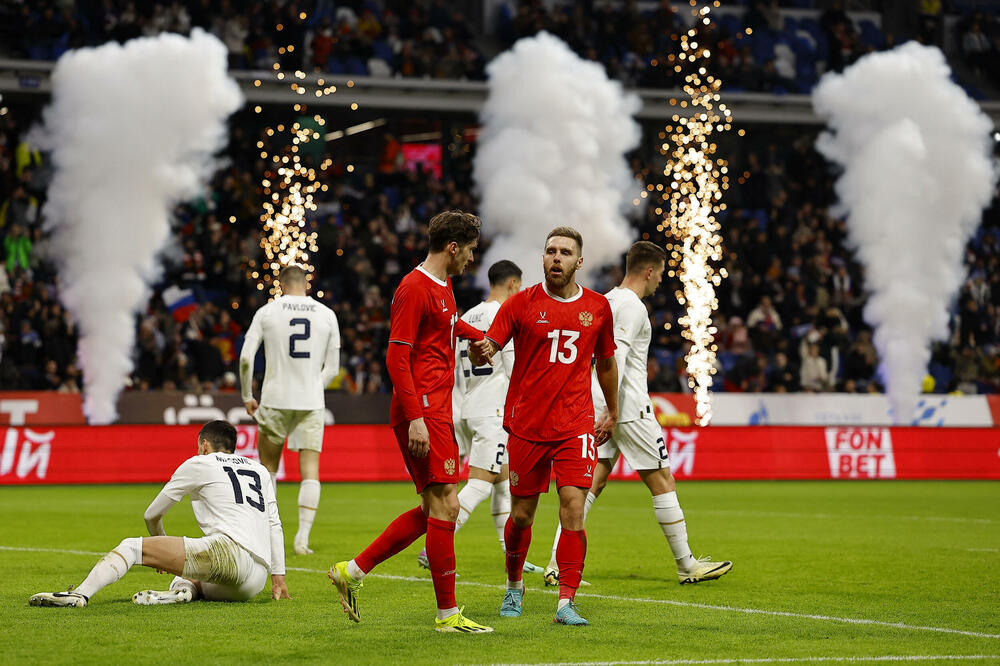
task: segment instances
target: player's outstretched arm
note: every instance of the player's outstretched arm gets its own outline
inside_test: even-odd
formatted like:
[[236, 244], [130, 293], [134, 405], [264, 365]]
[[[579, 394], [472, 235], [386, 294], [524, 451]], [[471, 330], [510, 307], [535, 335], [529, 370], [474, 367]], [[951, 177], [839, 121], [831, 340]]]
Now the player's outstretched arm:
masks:
[[271, 479], [267, 477], [267, 506], [271, 551], [271, 565], [272, 599], [276, 600], [283, 599], [291, 599], [285, 580], [285, 563], [283, 530], [278, 509], [276, 497]]
[[321, 380], [324, 390], [339, 372], [340, 368], [340, 352], [341, 342], [339, 326], [334, 314], [333, 316], [331, 331], [328, 341], [324, 362], [321, 373]]
[[161, 491], [147, 508], [144, 514], [144, 518], [148, 531], [151, 536], [165, 536], [166, 533], [162, 523], [162, 518], [176, 502]]
[[259, 405], [253, 397], [252, 386], [254, 361], [262, 340], [261, 310], [258, 310], [253, 319], [250, 326], [245, 335], [243, 344], [240, 354], [239, 365], [242, 399], [249, 415], [253, 417]]
[[598, 445], [602, 444], [613, 435], [618, 416], [618, 367], [614, 356], [603, 359], [597, 359], [595, 368], [597, 378], [607, 405], [606, 411], [595, 426], [595, 437]]

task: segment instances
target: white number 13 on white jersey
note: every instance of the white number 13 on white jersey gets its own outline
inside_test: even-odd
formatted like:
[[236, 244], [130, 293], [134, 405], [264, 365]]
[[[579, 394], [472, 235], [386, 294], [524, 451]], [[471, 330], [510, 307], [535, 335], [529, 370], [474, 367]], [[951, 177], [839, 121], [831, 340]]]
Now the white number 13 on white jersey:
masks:
[[574, 343], [579, 339], [580, 335], [578, 331], [555, 329], [546, 336], [552, 340], [549, 359], [550, 363], [560, 362], [566, 364], [572, 364], [577, 358], [578, 350]]

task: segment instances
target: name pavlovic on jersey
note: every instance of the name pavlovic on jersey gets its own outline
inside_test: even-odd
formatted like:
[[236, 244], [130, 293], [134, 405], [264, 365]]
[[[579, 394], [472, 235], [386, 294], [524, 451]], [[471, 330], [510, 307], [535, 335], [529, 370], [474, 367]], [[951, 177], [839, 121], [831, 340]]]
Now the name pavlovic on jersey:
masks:
[[159, 495], [178, 503], [185, 495], [190, 494], [194, 516], [205, 536], [225, 534], [269, 567], [269, 571], [283, 574], [285, 570], [282, 528], [270, 474], [259, 462], [234, 454], [216, 452], [191, 457], [178, 467]]
[[[259, 308], [245, 336], [241, 357], [253, 359], [263, 339], [266, 365], [260, 404], [273, 409], [309, 410], [325, 408], [324, 390], [339, 369], [340, 332], [335, 312], [309, 296], [284, 295]], [[242, 389], [244, 401], [251, 399], [251, 387], [244, 385]]]
[[611, 310], [606, 297], [582, 286], [575, 296], [565, 299], [550, 294], [541, 282], [515, 295], [501, 306], [486, 336], [502, 348], [513, 338], [515, 358], [505, 406], [504, 429], [520, 438], [535, 442], [559, 441], [594, 430], [594, 409], [590, 387], [591, 362], [593, 357], [604, 359], [612, 357], [615, 351]]
[[[648, 391], [647, 376], [647, 365], [648, 351], [651, 339], [651, 327], [646, 307], [636, 293], [630, 289], [617, 287], [605, 294], [612, 311], [616, 349], [615, 353], [619, 376], [618, 391], [619, 423], [653, 417], [653, 410]], [[595, 410], [599, 414], [607, 407], [595, 373], [592, 378], [592, 393]]]
[[[493, 365], [473, 366], [468, 357], [469, 341], [460, 340], [457, 347], [455, 382], [454, 418], [503, 417], [505, 401], [514, 360], [513, 343], [509, 342], [500, 355], [494, 356]], [[485, 332], [489, 329], [500, 307], [498, 301], [487, 301], [479, 304], [465, 313], [461, 319], [477, 329]]]

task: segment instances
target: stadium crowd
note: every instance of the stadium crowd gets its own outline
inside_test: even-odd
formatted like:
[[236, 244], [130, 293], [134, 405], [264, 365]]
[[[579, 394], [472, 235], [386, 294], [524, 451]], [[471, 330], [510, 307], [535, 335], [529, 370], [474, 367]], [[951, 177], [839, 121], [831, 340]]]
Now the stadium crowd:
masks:
[[[752, 133], [724, 149], [736, 179], [726, 196], [729, 208], [723, 221], [726, 279], [719, 290], [717, 391], [881, 391], [870, 332], [863, 321], [864, 275], [847, 246], [845, 224], [826, 213], [833, 196], [832, 175], [813, 147], [814, 130]], [[391, 46], [390, 69], [403, 74], [480, 78], [483, 62], [464, 18], [442, 2], [256, 3], [254, 11], [240, 12], [227, 0], [137, 4], [120, 0], [80, 1], [6, 4], [3, 43], [13, 54], [52, 59], [64, 48], [168, 30], [184, 32], [197, 25], [215, 30], [230, 47], [233, 67], [255, 67], [278, 56], [290, 68], [366, 58], [381, 40]], [[262, 273], [259, 239], [264, 164], [255, 143], [273, 154], [280, 149], [258, 115], [242, 111], [232, 121], [227, 167], [215, 176], [209, 197], [177, 208], [162, 277], [145, 312], [137, 318], [132, 389], [236, 390], [236, 358], [249, 318], [266, 297], [254, 275]], [[343, 336], [342, 370], [333, 387], [352, 393], [387, 392], [390, 388], [384, 365], [388, 308], [395, 285], [426, 253], [425, 221], [444, 208], [476, 209], [471, 175], [474, 144], [454, 136], [444, 138], [443, 174], [405, 167], [398, 135], [403, 118], [383, 128], [381, 156], [366, 163], [363, 154], [307, 155], [329, 189], [316, 195], [318, 209], [308, 221], [317, 238], [315, 293], [337, 312]], [[26, 129], [38, 118], [38, 106], [22, 105], [0, 117], [0, 387], [76, 391], [81, 385], [74, 322], [58, 301], [57, 275], [41, 213], [51, 165], [25, 142]], [[522, 2], [497, 24], [498, 34], [509, 40], [546, 28], [632, 84], [669, 86], [672, 69], [655, 64], [642, 53], [676, 53], [670, 35], [678, 26], [677, 16], [666, 1], [645, 15], [634, 4], [547, 9], [544, 2]], [[995, 201], [967, 252], [968, 279], [954, 308], [951, 340], [935, 347], [926, 388], [937, 391], [992, 392], [1000, 389], [1000, 212]], [[701, 36], [719, 56], [716, 67], [739, 88], [764, 90], [756, 63], [794, 39], [817, 42], [839, 34], [864, 35], [835, 6], [817, 18], [815, 29], [804, 21], [777, 23], [774, 2], [754, 1], [741, 17], [729, 13]], [[685, 343], [678, 328], [677, 279], [668, 279], [650, 302], [655, 333], [648, 367], [652, 390], [686, 392]], [[641, 152], [632, 156], [632, 169], [648, 188], [661, 184], [662, 158]], [[654, 206], [637, 207], [632, 217], [638, 237], [660, 239]], [[480, 299], [472, 275], [456, 281], [458, 305], [469, 308]], [[817, 70], [798, 69], [782, 83], [790, 90], [806, 88]], [[621, 272], [612, 266], [593, 288], [610, 288]], [[452, 64], [441, 70], [444, 47], [459, 50]], [[335, 36], [328, 48], [316, 48], [329, 26]], [[306, 45], [280, 54], [274, 50], [283, 42]], [[870, 33], [865, 48], [880, 46]]]
[[[846, 244], [845, 223], [825, 212], [832, 199], [832, 176], [813, 146], [812, 132], [787, 141], [765, 133], [750, 136], [733, 145], [732, 168], [738, 178], [726, 195], [729, 207], [724, 222], [724, 266], [729, 276], [719, 289], [718, 391], [879, 391], [876, 353], [863, 318], [864, 274]], [[255, 139], [272, 143], [256, 115], [243, 113], [235, 117], [228, 155], [232, 164], [215, 176], [210, 197], [177, 208], [171, 246], [164, 255], [165, 271], [145, 312], [137, 318], [133, 389], [236, 390], [236, 357], [250, 317], [267, 295], [250, 275], [260, 268], [259, 223], [263, 161], [251, 152]], [[439, 180], [431, 171], [405, 168], [397, 139], [386, 133], [376, 168], [347, 171], [344, 160], [319, 158], [326, 167], [319, 179], [329, 185], [309, 223], [318, 238], [316, 293], [337, 312], [343, 336], [343, 370], [333, 387], [353, 393], [389, 391], [383, 360], [387, 343], [387, 308], [395, 285], [426, 254], [425, 221], [444, 208], [474, 209], [470, 144], [452, 143]], [[0, 118], [0, 233], [4, 253], [0, 281], [0, 385], [6, 388], [79, 390], [80, 375], [73, 322], [58, 300], [56, 271], [41, 220], [48, 164], [22, 140], [30, 118], [11, 113]], [[954, 309], [952, 339], [935, 347], [930, 370], [935, 391], [992, 392], [1000, 388], [1000, 210], [995, 202], [967, 250], [968, 279]], [[669, 278], [650, 302], [654, 336], [648, 372], [653, 391], [687, 391], [683, 357], [686, 346], [676, 322], [682, 311], [674, 295], [680, 284]], [[660, 183], [662, 167], [649, 155], [635, 154], [631, 166], [648, 187]], [[639, 237], [660, 238], [654, 206], [636, 209], [632, 219]], [[481, 298], [471, 275], [456, 282], [458, 305], [469, 308]], [[171, 288], [190, 291], [196, 307], [172, 309]], [[610, 267], [594, 287], [604, 289], [617, 282], [621, 267]]]
[[[230, 0], [177, 0], [142, 3], [132, 1], [44, 0], [30, 3], [9, 3], [0, 8], [0, 46], [8, 56], [53, 61], [68, 49], [172, 31], [185, 34], [197, 27], [213, 32], [228, 46], [231, 68], [268, 70], [278, 61], [284, 70], [313, 70], [336, 74], [484, 79], [485, 56], [470, 19], [445, 0], [385, 0], [256, 2], [248, 9]], [[720, 14], [717, 23], [699, 27], [698, 41], [714, 52], [713, 66], [729, 91], [808, 92], [825, 69], [839, 70], [862, 55], [893, 43], [871, 19], [852, 20], [836, 1], [826, 10], [805, 16], [783, 13], [777, 0], [756, 0]], [[517, 39], [546, 30], [561, 37], [582, 56], [603, 63], [610, 76], [630, 85], [673, 88], [681, 79], [678, 71], [679, 39], [687, 23], [667, 0], [652, 8], [640, 8], [636, 0], [620, 3], [552, 3], [535, 0], [499, 3], [494, 29], [500, 46], [505, 48]]]

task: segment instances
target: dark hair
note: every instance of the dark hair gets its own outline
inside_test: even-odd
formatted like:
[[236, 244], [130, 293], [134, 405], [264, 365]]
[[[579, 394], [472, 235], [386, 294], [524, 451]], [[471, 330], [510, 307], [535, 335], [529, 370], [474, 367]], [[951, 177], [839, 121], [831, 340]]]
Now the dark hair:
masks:
[[522, 275], [521, 269], [511, 261], [507, 260], [502, 260], [495, 263], [489, 268], [488, 275], [490, 286], [499, 286], [511, 278], [516, 278], [520, 279]]
[[429, 237], [429, 251], [434, 252], [441, 252], [450, 242], [455, 242], [460, 246], [468, 244], [478, 240], [480, 233], [481, 221], [475, 214], [457, 210], [449, 210], [436, 215], [430, 220], [428, 229]]
[[582, 255], [583, 240], [581, 234], [574, 228], [567, 226], [559, 226], [550, 231], [546, 238], [546, 242], [553, 237], [564, 237], [572, 239], [576, 241], [580, 254]]
[[304, 269], [296, 265], [289, 265], [281, 268], [278, 277], [279, 282], [282, 284], [291, 284], [293, 283], [306, 284], [306, 273]]
[[228, 453], [234, 453], [236, 448], [237, 432], [234, 426], [223, 420], [216, 420], [206, 423], [199, 432], [199, 441], [203, 439], [207, 440], [215, 451], [222, 450]]
[[658, 245], [649, 241], [638, 241], [631, 246], [626, 256], [626, 273], [633, 274], [641, 271], [651, 266], [655, 267], [666, 260], [666, 253], [665, 249]]

